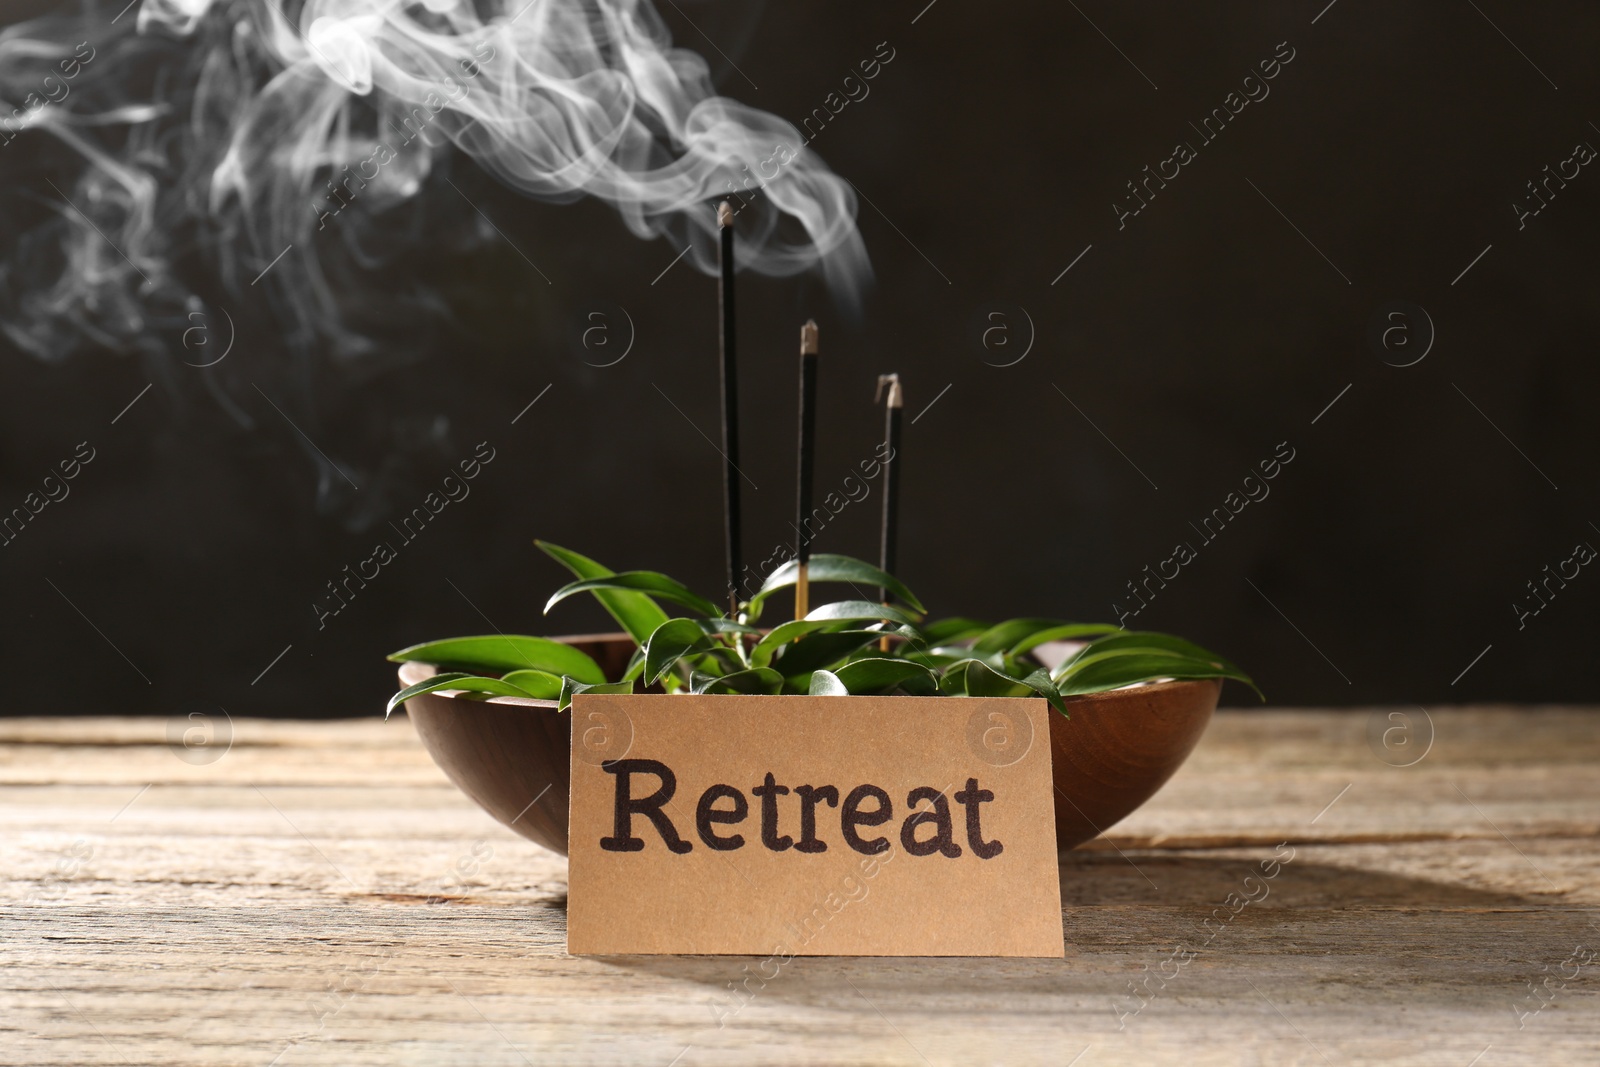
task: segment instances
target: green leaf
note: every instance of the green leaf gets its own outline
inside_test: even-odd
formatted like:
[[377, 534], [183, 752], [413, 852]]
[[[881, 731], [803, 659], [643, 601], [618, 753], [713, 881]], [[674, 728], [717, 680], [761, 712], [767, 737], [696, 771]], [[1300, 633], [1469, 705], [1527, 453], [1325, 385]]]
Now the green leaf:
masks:
[[652, 685], [687, 653], [708, 651], [713, 645], [713, 639], [696, 619], [674, 618], [663, 623], [653, 631], [645, 645], [644, 681]]
[[1244, 683], [1265, 699], [1250, 676], [1215, 653], [1169, 633], [1157, 633], [1137, 630], [1092, 642], [1056, 669], [1056, 683], [1064, 694], [1097, 693], [1159, 678], [1233, 678]]
[[584, 684], [575, 682], [571, 677], [563, 679], [562, 689], [559, 696], [558, 711], [569, 710], [573, 696], [585, 693], [608, 694], [630, 694], [635, 690], [632, 682], [625, 682], [594, 684]]
[[1047, 671], [1041, 668], [1020, 678], [998, 671], [982, 660], [972, 659], [967, 661], [963, 673], [966, 694], [970, 696], [1015, 697], [1041, 696], [1065, 717], [1068, 713], [1060, 693]]
[[1101, 650], [1091, 651], [1087, 649], [1081, 651], [1057, 669], [1053, 676], [1058, 683], [1071, 677], [1078, 672], [1097, 663], [1108, 660], [1133, 656], [1164, 657], [1174, 660], [1187, 660], [1192, 659], [1166, 649], [1143, 645], [1122, 645]]
[[812, 673], [809, 685], [809, 696], [846, 696], [850, 695], [849, 691], [838, 676], [829, 671], [820, 668]]
[[[923, 605], [905, 585], [894, 577], [863, 561], [843, 555], [822, 553], [811, 555], [808, 566], [808, 583], [833, 582], [853, 583], [859, 587], [858, 592], [865, 594], [870, 590], [881, 588], [896, 596], [919, 614], [926, 612]], [[798, 561], [792, 560], [781, 565], [769, 575], [761, 588], [751, 599], [750, 604], [753, 612], [758, 612], [761, 604], [768, 595], [780, 589], [791, 587], [798, 581]]]
[[1087, 637], [1094, 638], [1121, 632], [1121, 628], [1111, 624], [1065, 624], [1033, 632], [1009, 648], [1009, 655], [1016, 657], [1029, 652], [1043, 644], [1056, 641], [1069, 641]]
[[459, 672], [452, 672], [433, 676], [403, 689], [390, 698], [385, 713], [386, 720], [395, 709], [414, 697], [434, 692], [451, 690], [479, 693], [492, 696], [509, 696], [540, 699], [533, 694], [501, 679]]
[[1075, 624], [1053, 619], [1033, 618], [1018, 618], [999, 623], [978, 637], [971, 647], [976, 653], [1005, 652], [1015, 657], [1047, 641], [1088, 637], [1120, 632], [1118, 627], [1108, 624]]
[[[761, 638], [751, 651], [752, 666], [764, 666], [770, 663], [778, 651], [796, 640], [818, 632], [837, 631], [851, 623], [894, 621], [895, 610], [871, 601], [839, 602], [819, 607], [804, 619], [785, 622]], [[889, 632], [911, 637], [916, 631], [900, 628], [890, 631], [879, 631], [877, 637]], [[786, 671], [791, 676], [798, 672]]]
[[661, 573], [652, 571], [628, 571], [601, 578], [585, 579], [567, 584], [557, 591], [548, 601], [544, 610], [546, 614], [559, 602], [578, 593], [600, 590], [642, 592], [654, 597], [680, 604], [701, 615], [715, 617], [721, 614], [717, 606], [710, 601], [694, 593], [681, 583]]
[[1022, 697], [1032, 695], [1034, 691], [1019, 680], [1000, 672], [978, 659], [968, 659], [964, 668], [966, 694], [975, 697]]
[[1062, 625], [1062, 620], [1035, 618], [1018, 618], [1004, 621], [993, 626], [978, 636], [971, 646], [974, 652], [983, 653], [1008, 651], [1014, 644], [1035, 632]]
[[[596, 599], [637, 643], [642, 646], [652, 631], [668, 618], [667, 613], [646, 595], [628, 590], [598, 589], [592, 591]], [[578, 579], [612, 578], [615, 572], [587, 557], [547, 542], [535, 540], [535, 544], [550, 557], [567, 568]]]
[[916, 695], [937, 693], [937, 679], [933, 672], [922, 666], [903, 659], [879, 658], [875, 657], [856, 660], [839, 667], [834, 673], [851, 694], [862, 695], [883, 693], [899, 687]]
[[942, 672], [955, 664], [971, 658], [966, 649], [962, 648], [954, 651], [942, 650], [924, 651], [913, 649], [904, 650], [899, 653], [900, 657], [927, 667], [937, 673]]
[[1051, 678], [1048, 671], [1042, 667], [1021, 678], [1022, 684], [1027, 686], [1050, 703], [1053, 708], [1065, 717], [1070, 718], [1065, 703], [1059, 690]]
[[1176, 655], [1215, 665], [1238, 674], [1244, 674], [1238, 667], [1212, 652], [1181, 638], [1156, 632], [1128, 631], [1091, 642], [1058, 667], [1056, 673], [1057, 678], [1070, 671], [1079, 663], [1096, 661], [1111, 653], [1139, 652], [1146, 651]]
[[724, 617], [702, 618], [694, 620], [708, 633], [727, 633], [743, 635], [755, 635], [759, 636], [762, 632], [759, 628]]
[[1231, 678], [1257, 689], [1250, 678], [1242, 673], [1199, 660], [1160, 652], [1148, 653], [1132, 651], [1114, 653], [1084, 664], [1056, 682], [1061, 695], [1070, 696], [1102, 692], [1138, 683], [1167, 678], [1186, 680], [1190, 679]]
[[555, 700], [559, 698], [563, 684], [563, 677], [541, 670], [525, 669], [507, 673], [501, 680], [518, 688], [538, 699]]
[[949, 665], [949, 669], [960, 668], [964, 669], [965, 664], [970, 661], [978, 661], [993, 670], [1003, 674], [1007, 673], [1003, 654], [999, 653], [973, 654], [970, 649], [946, 646], [942, 648], [931, 650], [932, 655], [949, 655], [953, 653], [959, 653], [959, 657]]
[[750, 655], [752, 666], [767, 666], [776, 653], [798, 639], [812, 633], [836, 630], [848, 626], [847, 622], [835, 620], [792, 620], [776, 627], [764, 636], [751, 648]]
[[954, 617], [926, 625], [922, 630], [922, 636], [930, 646], [953, 644], [978, 636], [990, 629], [990, 624], [964, 617]]
[[696, 672], [691, 678], [691, 692], [696, 694], [715, 693], [742, 694], [776, 694], [781, 691], [784, 679], [778, 672], [769, 668], [753, 668], [719, 676]]
[[938, 673], [938, 684], [939, 694], [945, 696], [962, 697], [967, 696], [966, 681], [966, 664], [973, 661], [967, 660], [963, 660], [951, 665]]
[[392, 662], [423, 662], [441, 666], [467, 668], [478, 671], [500, 673], [524, 669], [535, 669], [558, 675], [569, 675], [582, 682], [593, 684], [605, 681], [604, 673], [591, 657], [570, 645], [542, 637], [498, 634], [440, 640], [411, 646], [386, 657]]
[[787, 678], [792, 679], [821, 668], [834, 669], [858, 650], [883, 637], [883, 631], [873, 630], [849, 629], [838, 631], [829, 631], [811, 634], [783, 648], [771, 665]]
[[[1065, 717], [1068, 713], [1060, 692], [1045, 669], [1041, 668], [1020, 678], [995, 672], [985, 664], [975, 660], [969, 663], [967, 682], [969, 695], [1021, 696], [1036, 695], [1045, 699]], [[999, 692], [1003, 688], [1010, 690], [1006, 692]], [[988, 678], [981, 677], [987, 672]]]
[[914, 624], [915, 620], [900, 610], [871, 601], [858, 600], [833, 602], [819, 606], [807, 614], [804, 621], [845, 621], [886, 620], [905, 625]]

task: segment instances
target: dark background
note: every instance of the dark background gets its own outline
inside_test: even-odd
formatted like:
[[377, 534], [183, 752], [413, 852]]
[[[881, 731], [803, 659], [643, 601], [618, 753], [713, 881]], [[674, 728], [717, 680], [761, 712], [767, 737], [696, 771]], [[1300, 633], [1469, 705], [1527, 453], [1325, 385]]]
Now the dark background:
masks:
[[[859, 222], [877, 273], [856, 319], [840, 313], [816, 280], [740, 278], [748, 555], [759, 562], [792, 518], [795, 331], [808, 314], [822, 322], [820, 493], [870, 454], [882, 424], [871, 398], [876, 374], [895, 369], [908, 386], [901, 575], [937, 613], [1109, 620], [1126, 584], [1186, 539], [1201, 551], [1132, 624], [1185, 634], [1244, 665], [1276, 704], [1590, 701], [1600, 579], [1585, 570], [1521, 631], [1511, 604], [1581, 541], [1597, 544], [1594, 304], [1600, 173], [1588, 166], [1520, 232], [1512, 203], [1581, 141], [1600, 146], [1593, 55], [1600, 15], [1593, 5], [1286, 3], [1163, 5], [819, 2], [758, 7], [722, 0], [662, 8], [679, 44], [707, 55], [722, 91], [798, 123], [886, 40], [896, 57], [815, 141], [816, 150], [862, 193]], [[422, 639], [494, 629], [555, 634], [610, 628], [592, 603], [540, 608], [563, 574], [530, 544], [542, 536], [619, 568], [660, 568], [706, 591], [720, 584], [720, 472], [716, 425], [715, 287], [660, 242], [638, 242], [603, 204], [551, 206], [520, 199], [458, 160], [449, 173], [510, 239], [465, 256], [425, 246], [404, 269], [435, 286], [452, 308], [416, 354], [294, 369], [266, 308], [228, 296], [240, 335], [227, 363], [205, 372], [162, 357], [82, 353], [55, 365], [0, 351], [0, 510], [9, 510], [84, 439], [96, 460], [0, 554], [5, 713], [172, 713], [196, 699], [245, 715], [377, 715], [395, 683], [384, 653]], [[483, 440], [497, 459], [345, 609], [318, 631], [312, 601]], [[1120, 231], [1111, 205], [1179, 140], [1285, 40], [1296, 58], [1156, 199]], [[1367, 339], [1374, 314], [1401, 299], [1426, 309], [1438, 337], [1421, 363], [1389, 367]], [[1286, 440], [1296, 458], [1212, 545], [1190, 529]], [[48, 153], [23, 138], [0, 154], [12, 207], [47, 196]], [[818, 549], [876, 556], [877, 491], [826, 527]], [[597, 309], [624, 342], [618, 307], [635, 325], [633, 350], [614, 367], [578, 340]], [[330, 480], [286, 415], [350, 472], [359, 491]], [[992, 312], [1006, 316], [1011, 348], [984, 347]]]

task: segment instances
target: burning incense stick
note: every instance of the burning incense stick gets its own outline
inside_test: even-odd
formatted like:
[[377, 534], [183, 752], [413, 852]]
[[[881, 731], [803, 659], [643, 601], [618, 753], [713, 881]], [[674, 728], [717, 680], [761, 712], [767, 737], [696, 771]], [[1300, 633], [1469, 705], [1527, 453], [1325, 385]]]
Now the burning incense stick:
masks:
[[[876, 402], [882, 399], [887, 385], [884, 459], [883, 464], [883, 500], [880, 548], [880, 570], [893, 575], [897, 564], [898, 506], [900, 475], [899, 464], [903, 395], [899, 374], [879, 375]], [[890, 643], [887, 635], [879, 641], [880, 652], [888, 652]], [[887, 606], [889, 598], [888, 590], [879, 588], [880, 601]]]
[[734, 214], [728, 200], [718, 204], [718, 222], [720, 233], [719, 340], [723, 453], [725, 457], [724, 484], [726, 561], [730, 618], [737, 616], [743, 564], [742, 553], [741, 476], [738, 470], [738, 407], [736, 363], [736, 328], [734, 294]]
[[798, 571], [795, 589], [795, 619], [804, 618], [809, 610], [809, 564], [812, 534], [808, 524], [811, 517], [815, 439], [815, 411], [818, 341], [818, 327], [814, 321], [808, 321], [801, 329], [801, 347], [797, 513], [797, 557]]

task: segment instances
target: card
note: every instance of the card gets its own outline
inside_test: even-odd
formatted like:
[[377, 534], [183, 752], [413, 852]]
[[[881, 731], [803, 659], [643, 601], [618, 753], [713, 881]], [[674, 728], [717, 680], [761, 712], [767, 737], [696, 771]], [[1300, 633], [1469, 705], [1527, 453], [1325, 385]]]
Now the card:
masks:
[[574, 698], [569, 835], [568, 949], [575, 954], [692, 954], [1060, 957], [1064, 954], [1046, 701], [1020, 698], [623, 695], [581, 694]]

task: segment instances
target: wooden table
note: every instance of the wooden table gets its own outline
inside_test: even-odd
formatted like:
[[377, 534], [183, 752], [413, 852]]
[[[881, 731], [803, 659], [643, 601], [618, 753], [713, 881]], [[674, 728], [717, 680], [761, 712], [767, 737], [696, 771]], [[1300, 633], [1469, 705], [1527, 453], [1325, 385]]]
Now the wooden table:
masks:
[[[167, 720], [0, 719], [0, 853], [4, 873], [0, 1064], [681, 1064], [1342, 1064], [1366, 1062], [1484, 1066], [1600, 1062], [1600, 774], [1600, 714], [1567, 708], [1433, 710], [1433, 746], [1414, 766], [1396, 767], [1424, 751], [1422, 713], [1407, 707], [1415, 732], [1380, 743], [1388, 712], [1222, 712], [1184, 771], [1152, 802], [1104, 838], [1061, 859], [1067, 956], [1061, 961], [797, 959], [735, 999], [757, 961], [740, 957], [574, 958], [564, 954], [565, 861], [503, 830], [450, 786], [421, 749], [404, 717], [319, 724], [236, 721], [230, 749], [177, 749], [215, 761], [189, 764], [169, 749]], [[1271, 881], [1244, 882], [1267, 859], [1293, 851]]]

